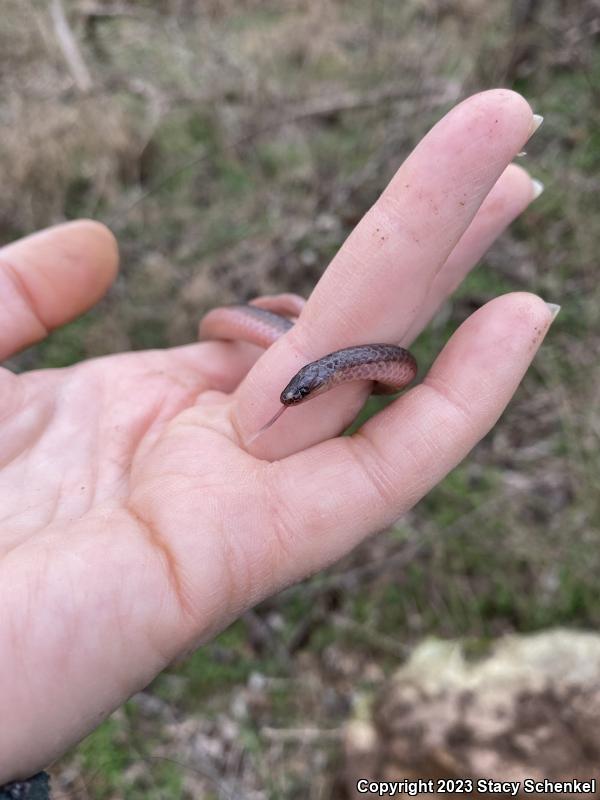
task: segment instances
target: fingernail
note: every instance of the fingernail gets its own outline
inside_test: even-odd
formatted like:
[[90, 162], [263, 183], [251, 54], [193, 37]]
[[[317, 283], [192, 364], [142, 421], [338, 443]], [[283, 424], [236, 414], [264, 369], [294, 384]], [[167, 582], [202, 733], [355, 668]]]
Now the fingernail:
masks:
[[561, 306], [557, 304], [545, 302], [552, 316], [551, 317], [550, 324], [552, 323], [558, 314], [561, 308]]
[[537, 130], [543, 122], [544, 118], [541, 114], [533, 114], [531, 127], [529, 136], [531, 137]]
[[516, 154], [518, 158], [519, 157], [523, 157], [527, 155], [527, 152], [523, 150], [524, 151], [521, 151]]
[[531, 179], [533, 194], [533, 200], [539, 197], [544, 190], [544, 184], [538, 179], [533, 178]]

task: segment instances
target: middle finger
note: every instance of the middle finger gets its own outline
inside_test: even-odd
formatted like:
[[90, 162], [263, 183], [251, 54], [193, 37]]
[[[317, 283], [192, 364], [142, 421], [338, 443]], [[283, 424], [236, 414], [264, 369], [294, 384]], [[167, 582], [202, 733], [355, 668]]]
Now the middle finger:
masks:
[[[534, 131], [532, 109], [520, 95], [507, 90], [492, 90], [473, 96], [454, 108], [429, 132], [403, 164], [374, 206], [369, 210], [341, 248], [321, 278], [293, 329], [275, 343], [262, 357], [239, 387], [233, 409], [233, 421], [243, 441], [247, 439], [277, 410], [281, 390], [300, 366], [338, 348], [370, 342], [400, 342], [420, 311], [431, 283], [502, 172]], [[261, 457], [279, 458], [340, 432], [352, 420], [364, 398], [365, 386], [350, 383], [293, 410], [256, 441], [251, 450]]]

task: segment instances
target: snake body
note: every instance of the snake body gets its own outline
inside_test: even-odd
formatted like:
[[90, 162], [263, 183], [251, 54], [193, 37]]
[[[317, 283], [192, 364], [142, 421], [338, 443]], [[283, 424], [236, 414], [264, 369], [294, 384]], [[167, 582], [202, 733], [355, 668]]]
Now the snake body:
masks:
[[[373, 392], [380, 394], [387, 394], [399, 391], [413, 380], [417, 372], [417, 364], [413, 355], [402, 347], [385, 343], [375, 343], [342, 348], [305, 365], [293, 377], [281, 393], [280, 398], [283, 407], [274, 418], [261, 429], [260, 433], [272, 424], [287, 407], [305, 402], [343, 383], [358, 380], [374, 381]], [[200, 339], [215, 339], [242, 340], [267, 348], [281, 336], [293, 327], [294, 320], [300, 313], [305, 301], [297, 295], [286, 294], [260, 298], [247, 305], [224, 306], [209, 311], [200, 323], [199, 334]]]

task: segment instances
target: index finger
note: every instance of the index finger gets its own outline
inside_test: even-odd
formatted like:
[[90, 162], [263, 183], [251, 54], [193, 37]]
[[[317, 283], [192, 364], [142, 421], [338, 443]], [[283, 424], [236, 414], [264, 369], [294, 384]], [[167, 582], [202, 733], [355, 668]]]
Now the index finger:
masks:
[[[233, 411], [234, 422], [243, 441], [256, 431], [277, 408], [280, 391], [302, 365], [338, 348], [369, 342], [399, 342], [420, 310], [430, 284], [503, 171], [535, 129], [535, 121], [528, 103], [519, 95], [509, 90], [491, 90], [471, 97], [451, 110], [425, 137], [406, 160], [374, 206], [364, 216], [324, 273], [294, 328], [271, 347], [240, 386]], [[282, 457], [339, 432], [351, 421], [364, 397], [364, 385], [344, 385], [288, 414], [253, 445], [253, 452], [271, 458]]]

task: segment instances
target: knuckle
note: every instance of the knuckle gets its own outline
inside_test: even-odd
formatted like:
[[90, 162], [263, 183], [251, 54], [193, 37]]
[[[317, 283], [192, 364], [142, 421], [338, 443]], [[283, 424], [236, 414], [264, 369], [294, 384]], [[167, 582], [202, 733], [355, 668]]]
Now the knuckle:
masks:
[[295, 544], [299, 523], [298, 516], [293, 510], [290, 505], [284, 479], [279, 462], [273, 462], [265, 465], [264, 480], [265, 504], [268, 523], [271, 531], [274, 551], [274, 559], [279, 562], [283, 561], [288, 563], [294, 558], [296, 549]]
[[351, 450], [354, 460], [366, 481], [372, 488], [378, 501], [388, 508], [394, 508], [398, 505], [402, 484], [402, 478], [397, 472], [396, 468], [388, 462], [370, 439], [357, 433], [350, 439], [353, 443]]

